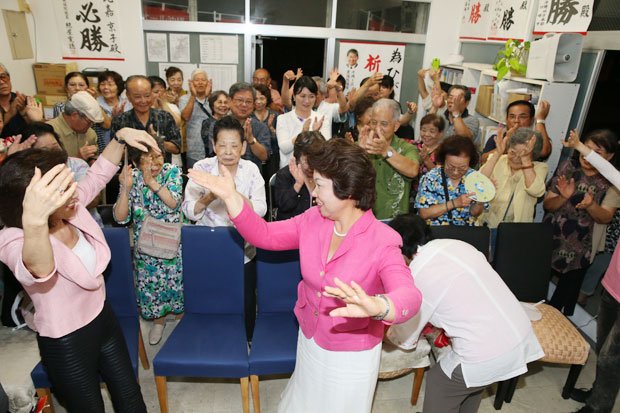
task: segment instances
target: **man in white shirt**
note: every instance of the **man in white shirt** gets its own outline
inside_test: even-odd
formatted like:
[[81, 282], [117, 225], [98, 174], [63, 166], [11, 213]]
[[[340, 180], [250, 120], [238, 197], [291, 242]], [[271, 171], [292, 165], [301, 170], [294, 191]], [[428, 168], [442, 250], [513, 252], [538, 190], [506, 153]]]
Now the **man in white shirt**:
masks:
[[431, 240], [429, 229], [421, 218], [415, 215], [402, 215], [395, 218], [389, 225], [403, 237], [403, 254], [410, 267], [417, 288], [422, 292], [423, 300], [420, 310], [413, 318], [402, 324], [392, 326], [387, 334], [389, 340], [403, 349], [415, 348], [420, 333], [428, 322], [436, 327], [444, 329], [447, 336], [451, 337], [451, 350], [428, 372], [423, 409], [424, 413], [443, 413], [447, 412], [474, 413], [478, 411], [482, 392], [487, 385], [519, 376], [527, 371], [527, 363], [545, 356], [533, 331], [530, 321], [520, 303], [489, 264], [485, 256], [470, 245], [461, 241], [449, 239]]

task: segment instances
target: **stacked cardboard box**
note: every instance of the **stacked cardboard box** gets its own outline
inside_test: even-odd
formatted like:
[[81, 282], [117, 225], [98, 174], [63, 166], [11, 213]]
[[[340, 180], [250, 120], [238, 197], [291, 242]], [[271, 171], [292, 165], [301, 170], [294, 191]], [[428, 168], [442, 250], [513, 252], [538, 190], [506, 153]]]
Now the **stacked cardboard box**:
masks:
[[49, 120], [52, 116], [52, 109], [55, 103], [66, 101], [66, 93], [64, 85], [64, 79], [67, 74], [74, 71], [78, 71], [78, 66], [76, 62], [55, 64], [49, 63], [37, 63], [33, 64], [33, 69], [37, 90], [37, 94], [34, 99], [38, 99], [43, 105], [45, 118]]

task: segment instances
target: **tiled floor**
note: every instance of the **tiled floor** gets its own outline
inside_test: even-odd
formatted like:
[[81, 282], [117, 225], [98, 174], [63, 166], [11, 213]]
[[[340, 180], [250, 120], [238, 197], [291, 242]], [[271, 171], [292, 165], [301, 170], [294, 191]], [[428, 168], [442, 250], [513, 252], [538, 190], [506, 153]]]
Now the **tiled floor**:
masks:
[[[570, 400], [562, 400], [560, 393], [569, 367], [539, 363], [531, 363], [529, 371], [520, 381], [512, 403], [503, 405], [502, 412], [511, 413], [521, 412], [525, 413], [570, 412], [576, 411], [581, 405]], [[170, 413], [238, 413], [242, 411], [239, 382], [232, 380], [199, 380], [178, 378], [169, 380], [168, 386]], [[20, 331], [16, 333], [2, 327], [0, 333], [0, 379], [5, 387], [17, 384], [22, 386], [28, 379], [28, 373], [37, 360], [36, 340], [33, 333]], [[413, 376], [408, 375], [400, 378], [379, 383], [375, 397], [373, 413], [409, 413], [422, 411], [424, 383], [417, 406], [410, 406], [409, 401]], [[285, 376], [260, 380], [262, 413], [275, 413], [280, 395], [288, 380]], [[149, 412], [159, 412], [157, 397], [152, 370], [144, 370], [140, 367], [140, 381]], [[584, 368], [577, 383], [578, 387], [590, 387], [594, 377], [595, 354], [591, 353], [588, 362]], [[495, 387], [489, 387], [483, 397], [480, 412], [494, 412], [493, 404]], [[149, 358], [151, 360], [175, 326], [175, 322], [169, 322], [164, 333], [164, 340], [157, 346], [146, 345]], [[150, 325], [143, 321], [142, 330], [147, 338]], [[106, 411], [113, 412], [105, 391], [104, 396], [106, 403]], [[65, 413], [64, 409], [56, 404], [56, 412]], [[614, 410], [620, 412], [620, 400]]]

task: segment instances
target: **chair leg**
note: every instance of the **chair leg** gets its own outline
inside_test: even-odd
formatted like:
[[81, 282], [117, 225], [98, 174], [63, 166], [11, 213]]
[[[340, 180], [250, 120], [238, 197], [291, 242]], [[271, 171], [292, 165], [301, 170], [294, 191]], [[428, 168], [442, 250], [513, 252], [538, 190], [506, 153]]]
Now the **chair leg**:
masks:
[[509, 380], [506, 395], [504, 400], [506, 403], [510, 403], [511, 401], [517, 386], [519, 376], [517, 376]]
[[247, 377], [240, 378], [242, 401], [242, 403], [243, 413], [249, 413], [249, 378]]
[[571, 393], [575, 386], [576, 382], [578, 378], [583, 365], [573, 364], [570, 369], [567, 379], [563, 388], [562, 395], [562, 399], [569, 399]]
[[155, 379], [158, 397], [160, 408], [160, 413], [168, 413], [167, 387], [166, 376], [155, 376]]
[[51, 393], [50, 388], [37, 388], [36, 391], [38, 398], [47, 397], [47, 399], [46, 406], [43, 408], [42, 413], [55, 413], [53, 402], [52, 394]]
[[142, 333], [140, 328], [139, 327], [138, 349], [139, 358], [141, 362], [142, 366], [145, 370], [149, 370], [150, 367], [148, 359], [146, 352]]
[[253, 403], [253, 413], [260, 413], [260, 402], [259, 383], [259, 379], [258, 375], [251, 375], [250, 378], [251, 388]]
[[494, 406], [495, 410], [501, 410], [503, 404], [508, 390], [508, 382], [506, 381], [502, 381], [497, 383], [497, 390], [494, 402]]
[[411, 405], [416, 405], [418, 400], [419, 395], [425, 371], [424, 367], [414, 369], [414, 375], [412, 387], [411, 400], [410, 399]]

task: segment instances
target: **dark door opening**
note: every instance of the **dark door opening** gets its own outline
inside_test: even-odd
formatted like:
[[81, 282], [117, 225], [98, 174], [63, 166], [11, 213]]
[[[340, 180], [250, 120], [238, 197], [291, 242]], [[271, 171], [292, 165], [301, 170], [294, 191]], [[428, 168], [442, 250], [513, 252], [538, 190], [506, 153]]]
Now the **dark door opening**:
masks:
[[280, 90], [282, 77], [285, 72], [290, 69], [294, 71], [298, 68], [302, 68], [304, 75], [313, 76], [317, 75], [323, 77], [324, 68], [325, 46], [325, 39], [296, 38], [284, 37], [266, 37], [256, 36], [261, 41], [257, 43], [256, 52], [256, 68], [262, 67], [267, 69], [270, 73], [271, 77], [276, 83], [277, 90]]
[[620, 118], [618, 115], [618, 106], [617, 95], [620, 88], [620, 77], [617, 76], [620, 71], [620, 51], [615, 51], [607, 50], [605, 55], [598, 79], [587, 114], [583, 129], [583, 133], [598, 129], [609, 129], [618, 135], [620, 134]]

